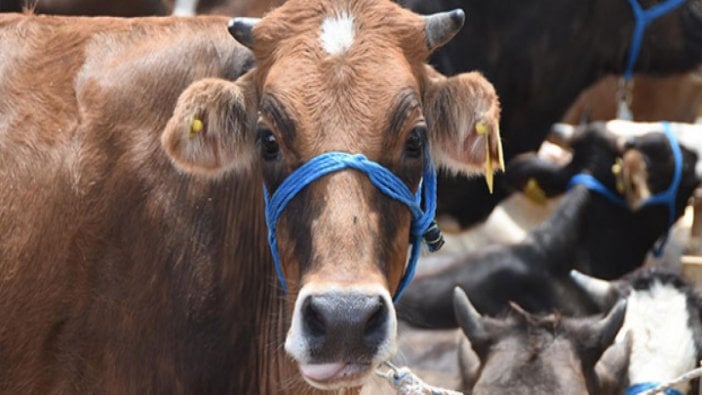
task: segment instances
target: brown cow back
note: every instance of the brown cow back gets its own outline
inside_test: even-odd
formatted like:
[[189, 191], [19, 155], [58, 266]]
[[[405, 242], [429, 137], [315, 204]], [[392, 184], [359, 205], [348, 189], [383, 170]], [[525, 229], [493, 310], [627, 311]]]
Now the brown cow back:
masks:
[[258, 380], [271, 362], [260, 359], [281, 329], [271, 322], [274, 294], [260, 285], [272, 280], [272, 269], [265, 239], [260, 180], [243, 176], [210, 182], [177, 173], [163, 152], [158, 139], [180, 93], [194, 80], [207, 76], [235, 79], [245, 68], [251, 54], [227, 35], [226, 18], [162, 19], [66, 18], [10, 14], [0, 17], [0, 76], [0, 325], [0, 393], [218, 393], [246, 389], [248, 393], [274, 392], [271, 386]]

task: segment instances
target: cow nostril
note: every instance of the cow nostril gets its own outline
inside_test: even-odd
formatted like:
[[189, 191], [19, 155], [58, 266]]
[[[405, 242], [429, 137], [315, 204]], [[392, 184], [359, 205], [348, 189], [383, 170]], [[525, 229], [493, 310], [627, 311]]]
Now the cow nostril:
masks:
[[375, 307], [375, 309], [369, 317], [366, 323], [364, 333], [364, 337], [369, 338], [373, 338], [379, 336], [384, 336], [384, 328], [387, 321], [388, 313], [387, 308], [382, 301]]
[[312, 301], [310, 297], [305, 303], [303, 307], [303, 318], [306, 329], [308, 335], [316, 337], [323, 337], [326, 333], [326, 327], [324, 318], [322, 312], [317, 309]]

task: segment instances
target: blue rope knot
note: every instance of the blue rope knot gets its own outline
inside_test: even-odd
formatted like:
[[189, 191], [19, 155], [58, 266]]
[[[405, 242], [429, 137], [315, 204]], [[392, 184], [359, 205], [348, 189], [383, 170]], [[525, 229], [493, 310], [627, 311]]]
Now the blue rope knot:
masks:
[[[668, 206], [669, 216], [668, 226], [666, 232], [656, 243], [653, 248], [653, 253], [655, 257], [660, 257], [667, 242], [670, 228], [675, 223], [676, 217], [676, 200], [679, 187], [681, 182], [683, 169], [682, 154], [680, 147], [669, 122], [661, 122], [674, 158], [674, 170], [673, 179], [666, 190], [651, 196], [642, 203], [642, 207], [654, 205], [664, 205]], [[576, 185], [581, 185], [601, 195], [614, 204], [620, 207], [627, 208], [626, 202], [617, 194], [612, 191], [590, 174], [581, 173], [572, 177], [567, 186], [568, 191]]]
[[287, 293], [287, 286], [282, 270], [277, 243], [277, 223], [287, 205], [307, 185], [328, 174], [346, 169], [352, 169], [366, 174], [373, 185], [386, 195], [408, 206], [412, 216], [410, 234], [411, 252], [405, 271], [394, 297], [394, 302], [398, 299], [414, 275], [422, 241], [425, 238], [431, 252], [438, 250], [444, 242], [434, 218], [436, 209], [436, 172], [429, 156], [428, 150], [425, 150], [423, 170], [423, 178], [416, 194], [396, 175], [378, 163], [370, 160], [361, 154], [352, 154], [341, 152], [328, 152], [312, 158], [290, 174], [280, 185], [271, 197], [264, 184], [265, 217], [268, 228], [268, 239], [274, 261], [276, 273], [282, 287]]
[[[637, 395], [645, 391], [658, 387], [659, 383], [651, 382], [646, 382], [644, 383], [640, 383], [629, 386], [626, 390], [625, 395]], [[683, 395], [681, 392], [674, 388], [667, 388], [662, 392], [666, 395]]]

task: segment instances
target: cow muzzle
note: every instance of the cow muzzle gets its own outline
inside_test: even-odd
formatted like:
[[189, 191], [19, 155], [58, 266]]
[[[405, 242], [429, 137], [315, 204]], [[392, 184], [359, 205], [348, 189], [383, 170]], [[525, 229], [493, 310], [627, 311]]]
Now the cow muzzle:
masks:
[[296, 301], [292, 324], [285, 343], [285, 349], [298, 363], [303, 378], [312, 386], [322, 389], [334, 389], [362, 385], [371, 372], [380, 364], [388, 360], [395, 353], [395, 340], [397, 328], [394, 309], [389, 292], [379, 286], [364, 289], [340, 287], [325, 291], [318, 288], [314, 291], [309, 287], [303, 287]]

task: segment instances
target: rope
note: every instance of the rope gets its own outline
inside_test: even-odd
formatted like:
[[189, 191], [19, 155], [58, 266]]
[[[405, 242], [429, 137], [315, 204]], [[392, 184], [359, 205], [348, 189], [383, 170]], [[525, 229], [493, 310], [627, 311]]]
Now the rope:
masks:
[[702, 377], [702, 366], [686, 373], [682, 375], [677, 378], [665, 383], [658, 385], [653, 388], [647, 389], [645, 391], [637, 393], [630, 393], [627, 389], [627, 395], [631, 394], [644, 395], [654, 395], [662, 392], [668, 395], [679, 395], [681, 392], [671, 387]]
[[464, 395], [460, 392], [436, 387], [429, 385], [413, 374], [409, 368], [405, 367], [400, 368], [389, 362], [384, 363], [390, 369], [385, 372], [376, 369], [377, 375], [387, 380], [396, 391], [398, 395]]
[[655, 19], [664, 15], [682, 5], [687, 0], [669, 0], [651, 7], [645, 10], [639, 5], [638, 0], [628, 0], [633, 12], [635, 23], [632, 40], [628, 55], [626, 67], [624, 74], [624, 79], [629, 80], [633, 77], [634, 67], [640, 53], [643, 38], [646, 27]]
[[639, 56], [646, 27], [655, 19], [668, 13], [683, 4], [687, 0], [670, 0], [656, 5], [646, 10], [642, 9], [637, 0], [628, 0], [632, 10], [635, 24], [632, 39], [627, 57], [626, 66], [623, 76], [620, 81], [617, 96], [618, 107], [617, 108], [617, 119], [633, 120], [633, 115], [630, 108], [632, 97], [634, 67]]
[[629, 386], [626, 390], [624, 395], [641, 395], [646, 393], [650, 393], [653, 389], [657, 391], [654, 393], [662, 392], [666, 395], [683, 395], [681, 392], [674, 388], [659, 387], [660, 385], [659, 383], [647, 382], [645, 383], [641, 383]]
[[287, 292], [287, 286], [282, 270], [277, 243], [277, 224], [281, 215], [289, 203], [303, 188], [325, 175], [346, 169], [352, 169], [366, 174], [373, 185], [386, 195], [408, 206], [412, 216], [412, 221], [410, 233], [411, 252], [403, 277], [393, 298], [396, 302], [414, 275], [422, 241], [426, 240], [430, 253], [438, 250], [443, 244], [443, 238], [434, 220], [436, 208], [436, 172], [430, 159], [428, 150], [425, 150], [423, 172], [423, 178], [416, 194], [412, 193], [408, 186], [397, 176], [381, 165], [368, 159], [364, 155], [339, 152], [328, 152], [313, 158], [294, 171], [285, 179], [271, 197], [264, 184], [265, 214], [268, 230], [268, 239], [274, 261], [276, 273], [283, 289]]
[[[653, 246], [653, 253], [655, 257], [660, 257], [668, 240], [670, 228], [674, 223], [676, 218], [676, 200], [679, 187], [681, 182], [683, 167], [681, 150], [670, 123], [665, 121], [661, 122], [663, 130], [668, 140], [674, 159], [674, 170], [673, 179], [666, 190], [652, 196], [642, 202], [642, 207], [654, 205], [664, 205], [668, 206], [669, 216], [668, 226], [665, 233]], [[582, 185], [606, 198], [615, 205], [622, 207], [628, 207], [623, 199], [613, 192], [598, 180], [590, 174], [581, 173], [572, 177], [567, 186], [568, 191], [576, 185]]]

